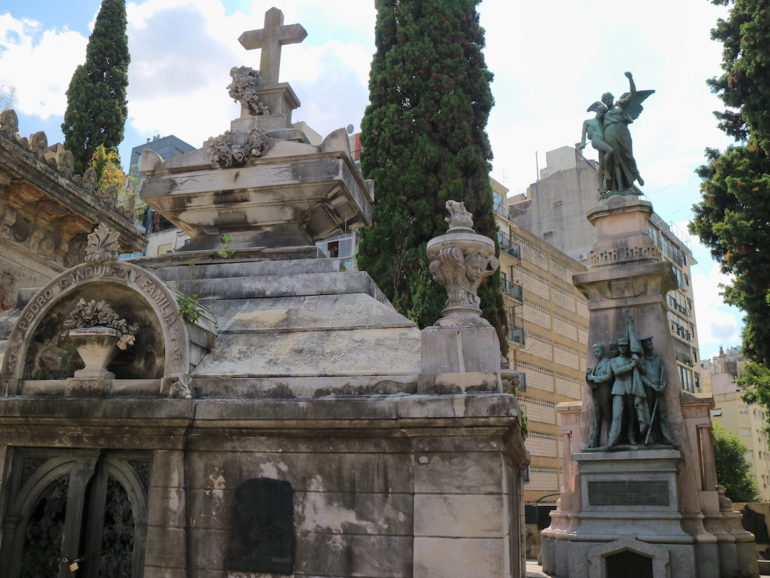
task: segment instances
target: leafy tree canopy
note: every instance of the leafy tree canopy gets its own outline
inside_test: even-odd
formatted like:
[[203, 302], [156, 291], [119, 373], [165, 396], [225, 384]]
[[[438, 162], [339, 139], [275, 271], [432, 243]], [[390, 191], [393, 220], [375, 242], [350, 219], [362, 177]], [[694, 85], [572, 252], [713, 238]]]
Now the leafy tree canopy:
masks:
[[[491, 149], [485, 130], [493, 100], [489, 85], [492, 78], [483, 58], [484, 36], [476, 9], [479, 0], [377, 0], [376, 45], [370, 76], [370, 102], [362, 122], [362, 168], [365, 176], [375, 180], [374, 228], [363, 232], [359, 253], [359, 267], [368, 271], [397, 308], [423, 327], [437, 321], [447, 295], [431, 278], [425, 253], [427, 240], [446, 232], [446, 200], [462, 201], [473, 215], [477, 232], [496, 239], [492, 193], [489, 181]], [[504, 347], [506, 322], [498, 272], [479, 290], [485, 316], [497, 329]]]
[[113, 149], [108, 150], [102, 145], [98, 145], [88, 166], [96, 171], [97, 182], [96, 193], [105, 200], [114, 206], [119, 206], [129, 209], [133, 212], [141, 212], [145, 205], [138, 197], [138, 179], [128, 175], [122, 170], [117, 152]]
[[715, 451], [715, 459], [718, 483], [725, 487], [727, 497], [736, 502], [753, 502], [761, 500], [756, 481], [746, 457], [747, 448], [736, 433], [723, 427], [720, 423], [714, 421], [713, 428]]

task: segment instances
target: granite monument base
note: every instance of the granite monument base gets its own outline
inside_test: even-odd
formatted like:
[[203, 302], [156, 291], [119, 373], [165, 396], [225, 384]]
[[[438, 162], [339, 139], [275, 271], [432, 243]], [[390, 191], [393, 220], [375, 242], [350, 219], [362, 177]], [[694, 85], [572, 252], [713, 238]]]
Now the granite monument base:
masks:
[[560, 578], [603, 578], [616, 575], [662, 577], [692, 576], [696, 563], [697, 539], [683, 529], [684, 516], [679, 510], [679, 500], [676, 475], [681, 452], [671, 449], [574, 453], [581, 511], [563, 515], [563, 524], [555, 523], [543, 533], [544, 571]]

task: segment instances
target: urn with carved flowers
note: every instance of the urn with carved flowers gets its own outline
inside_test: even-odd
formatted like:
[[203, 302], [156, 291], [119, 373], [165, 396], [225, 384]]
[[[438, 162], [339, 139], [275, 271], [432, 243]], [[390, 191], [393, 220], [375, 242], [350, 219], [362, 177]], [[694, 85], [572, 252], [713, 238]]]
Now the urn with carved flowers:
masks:
[[74, 345], [85, 365], [83, 369], [76, 371], [73, 377], [89, 379], [112, 379], [115, 375], [106, 368], [120, 350], [124, 350], [133, 345], [139, 328], [136, 324], [131, 324], [117, 315], [106, 301], [80, 299], [64, 324], [69, 341]]
[[445, 219], [449, 225], [448, 233], [432, 239], [427, 243], [427, 255], [430, 262], [430, 270], [434, 280], [447, 289], [447, 306], [442, 310], [443, 317], [437, 321], [436, 325], [443, 326], [471, 325], [488, 326], [488, 322], [481, 317], [480, 301], [477, 290], [483, 280], [494, 273], [499, 266], [495, 253], [494, 241], [488, 237], [474, 233], [472, 215], [466, 210], [463, 203], [450, 200], [445, 204], [450, 216]]

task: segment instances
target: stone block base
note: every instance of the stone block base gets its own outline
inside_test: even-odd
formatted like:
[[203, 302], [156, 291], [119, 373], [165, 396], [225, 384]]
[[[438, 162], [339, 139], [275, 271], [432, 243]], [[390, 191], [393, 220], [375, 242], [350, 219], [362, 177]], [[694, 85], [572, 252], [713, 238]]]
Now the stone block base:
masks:
[[107, 395], [111, 380], [106, 377], [74, 377], [66, 380], [64, 394], [68, 397], [100, 397]]
[[491, 326], [440, 327], [435, 325], [424, 329], [421, 333], [422, 374], [443, 374], [472, 372], [497, 374], [499, 382], [500, 364], [500, 347], [495, 329]]
[[[611, 578], [615, 576], [643, 576], [651, 578], [718, 578], [726, 576], [756, 576], [756, 561], [745, 557], [744, 532], [734, 533], [722, 523], [723, 513], [714, 513], [714, 532], [705, 531], [702, 519], [683, 514], [677, 481], [681, 453], [673, 448], [630, 451], [573, 453], [573, 458], [576, 464], [579, 496], [578, 511], [569, 512], [559, 511], [552, 518], [552, 525], [542, 533], [544, 571], [557, 578]], [[717, 533], [717, 526], [724, 526], [725, 530]]]

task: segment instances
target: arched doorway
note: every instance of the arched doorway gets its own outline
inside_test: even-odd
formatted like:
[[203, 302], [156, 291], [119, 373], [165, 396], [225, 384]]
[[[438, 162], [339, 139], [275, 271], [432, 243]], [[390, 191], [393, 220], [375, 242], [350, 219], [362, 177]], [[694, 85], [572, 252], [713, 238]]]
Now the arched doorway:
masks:
[[80, 450], [54, 452], [47, 450], [19, 449], [14, 452], [5, 508], [3, 539], [0, 558], [9, 578], [70, 577], [76, 567], [79, 578], [141, 578], [143, 570], [147, 515], [147, 495], [150, 461], [146, 454], [135, 452]]

